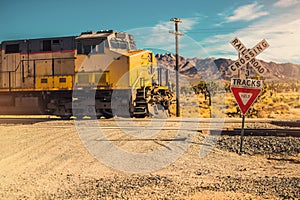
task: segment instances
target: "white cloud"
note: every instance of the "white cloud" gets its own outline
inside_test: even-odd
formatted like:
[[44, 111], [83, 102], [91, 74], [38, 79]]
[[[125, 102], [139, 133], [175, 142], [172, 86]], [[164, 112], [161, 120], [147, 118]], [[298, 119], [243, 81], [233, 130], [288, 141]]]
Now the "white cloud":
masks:
[[[163, 21], [165, 22], [161, 22], [153, 27], [146, 28], [142, 28], [137, 31], [133, 32], [136, 39], [136, 41], [143, 41], [143, 44], [140, 45], [140, 47], [147, 48], [152, 48], [163, 49], [167, 51], [174, 51], [174, 35], [168, 32], [170, 31], [174, 31], [174, 22], [170, 21]], [[182, 23], [179, 23], [178, 28], [179, 26], [179, 32], [183, 33], [183, 32], [187, 31], [192, 30], [194, 26], [198, 23], [199, 18], [182, 18]]]
[[278, 0], [274, 5], [278, 7], [289, 7], [297, 4], [300, 3], [299, 0]]
[[[258, 56], [258, 58], [267, 61], [272, 61], [280, 63], [290, 62], [300, 64], [300, 56], [299, 52], [300, 42], [300, 12], [299, 14], [300, 5], [289, 8], [288, 12], [285, 11], [273, 13], [270, 9], [270, 15], [249, 27], [246, 27], [235, 31], [229, 34], [222, 34], [222, 29], [226, 29], [226, 27], [221, 26], [219, 32], [217, 27], [215, 30], [215, 36], [211, 36], [204, 40], [196, 42], [187, 35], [180, 37], [179, 53], [183, 56], [190, 57], [198, 57], [202, 58], [209, 57], [237, 59], [238, 53], [229, 43], [234, 37], [238, 37], [250, 49], [263, 39], [265, 38], [271, 46]], [[153, 27], [147, 28], [143, 28], [139, 31], [131, 32], [135, 35], [136, 41], [142, 41], [142, 45], [137, 45], [142, 48], [155, 48], [163, 50], [166, 52], [175, 52], [174, 35], [170, 34], [169, 31], [174, 31], [174, 22], [167, 22], [161, 22]], [[181, 19], [184, 21], [179, 24], [179, 31], [184, 32], [193, 31], [199, 21], [200, 18], [189, 18], [187, 19]]]
[[257, 3], [252, 3], [254, 4], [250, 4], [242, 6], [233, 11], [233, 15], [225, 17], [226, 21], [226, 22], [243, 21], [250, 21], [260, 17], [268, 15], [269, 13], [265, 11], [261, 11], [261, 10], [263, 6], [261, 5], [257, 5]]
[[221, 35], [217, 35], [201, 42], [203, 44], [208, 47], [209, 55], [217, 57], [219, 56], [236, 60], [237, 58], [237, 52], [229, 43], [234, 37], [238, 37], [248, 48], [251, 48], [264, 38], [267, 40], [270, 45], [270, 47], [260, 54], [257, 58], [267, 61], [272, 61], [281, 63], [285, 62], [298, 63], [300, 64], [300, 55], [298, 50], [300, 45], [300, 29], [297, 27], [300, 27], [300, 20], [297, 8], [294, 11], [288, 14], [275, 16], [267, 20], [262, 21], [258, 23], [254, 26], [245, 28], [238, 31], [234, 33]]
[[[287, 62], [300, 63], [300, 56], [298, 51], [300, 44], [300, 29], [295, 27], [300, 27], [300, 19], [296, 19], [287, 23], [279, 24], [276, 26], [270, 27], [266, 33], [266, 37], [268, 37], [269, 42], [271, 46], [270, 45], [269, 50], [265, 51], [267, 52], [261, 56], [261, 58], [274, 61], [283, 62], [281, 61]], [[276, 32], [279, 30], [285, 30], [282, 32]]]

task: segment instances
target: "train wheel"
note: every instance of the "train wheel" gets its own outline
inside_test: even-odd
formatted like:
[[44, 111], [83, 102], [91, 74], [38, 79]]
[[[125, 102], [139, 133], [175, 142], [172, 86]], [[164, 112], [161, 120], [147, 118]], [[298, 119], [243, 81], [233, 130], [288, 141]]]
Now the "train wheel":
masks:
[[71, 115], [63, 115], [59, 117], [63, 120], [69, 120], [71, 117]]
[[136, 118], [144, 118], [148, 115], [144, 114], [137, 114], [133, 116]]
[[77, 120], [79, 120], [84, 118], [84, 115], [77, 115], [75, 116]]
[[108, 109], [110, 110], [104, 110], [103, 112], [103, 116], [108, 119], [113, 117], [113, 115], [112, 110]]

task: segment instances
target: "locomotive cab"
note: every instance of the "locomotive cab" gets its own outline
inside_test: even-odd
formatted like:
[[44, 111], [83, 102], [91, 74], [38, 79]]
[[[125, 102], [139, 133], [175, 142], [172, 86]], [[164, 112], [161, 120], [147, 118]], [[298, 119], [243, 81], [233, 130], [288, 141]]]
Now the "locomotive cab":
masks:
[[[77, 49], [75, 69], [76, 74], [75, 83], [78, 86], [83, 85], [79, 80], [80, 76], [84, 76], [89, 73], [103, 73], [104, 78], [101, 79], [106, 81], [106, 86], [111, 89], [127, 89], [133, 86], [139, 76], [144, 79], [141, 83], [149, 82], [148, 85], [151, 85], [150, 77], [153, 78], [153, 70], [148, 69], [154, 67], [156, 62], [152, 52], [144, 50], [137, 50], [134, 39], [132, 35], [120, 32], [115, 32], [110, 30], [108, 31], [100, 31], [95, 33], [91, 32], [85, 32], [76, 38]], [[89, 77], [89, 81], [94, 78]], [[103, 87], [103, 82], [99, 81], [102, 85]], [[92, 85], [96, 85], [95, 81]]]

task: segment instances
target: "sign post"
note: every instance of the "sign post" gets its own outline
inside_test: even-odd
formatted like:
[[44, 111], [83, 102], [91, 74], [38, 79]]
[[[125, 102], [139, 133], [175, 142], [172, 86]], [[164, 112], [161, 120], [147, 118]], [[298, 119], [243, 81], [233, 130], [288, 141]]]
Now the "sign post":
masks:
[[242, 113], [242, 128], [241, 132], [240, 149], [240, 154], [242, 154], [242, 150], [244, 131], [245, 115], [248, 111], [252, 104], [254, 103], [261, 92], [262, 86], [263, 84], [261, 80], [250, 79], [246, 79], [235, 78], [231, 79], [231, 90], [235, 98]]
[[[242, 153], [244, 131], [245, 115], [248, 111], [250, 107], [255, 101], [261, 92], [262, 86], [263, 84], [261, 80], [251, 79], [243, 79], [239, 78], [235, 78], [231, 79], [231, 90], [235, 98], [242, 113], [242, 126], [240, 144], [240, 156]], [[264, 75], [268, 70], [262, 65], [260, 61], [255, 58], [255, 57], [267, 48], [269, 47], [268, 42], [264, 39], [256, 45], [251, 49], [246, 48], [246, 47], [238, 38], [234, 38], [231, 42], [232, 46], [238, 51], [239, 55], [239, 59], [229, 66], [229, 68], [232, 72], [239, 71], [241, 68], [246, 67], [250, 64], [260, 76]], [[248, 74], [245, 76], [247, 77], [250, 75]]]
[[244, 126], [245, 120], [245, 116], [243, 113], [242, 118], [242, 127], [240, 141], [240, 149], [239, 154], [242, 155], [243, 140], [244, 136]]

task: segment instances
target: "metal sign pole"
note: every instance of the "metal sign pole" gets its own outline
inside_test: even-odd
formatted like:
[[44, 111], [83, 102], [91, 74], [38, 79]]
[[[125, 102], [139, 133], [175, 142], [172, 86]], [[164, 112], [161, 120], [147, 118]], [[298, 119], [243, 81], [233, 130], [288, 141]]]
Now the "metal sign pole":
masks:
[[240, 149], [239, 154], [242, 155], [243, 140], [244, 134], [244, 126], [245, 120], [245, 116], [243, 113], [242, 118], [242, 127], [240, 141]]
[[[240, 138], [240, 149], [239, 154], [242, 155], [243, 138], [244, 134], [244, 128], [245, 116], [246, 115], [242, 114], [242, 126]], [[240, 68], [239, 70], [238, 68], [238, 78], [240, 78], [241, 74], [240, 75], [241, 71]], [[238, 55], [238, 59], [240, 59], [241, 56], [239, 51]]]

